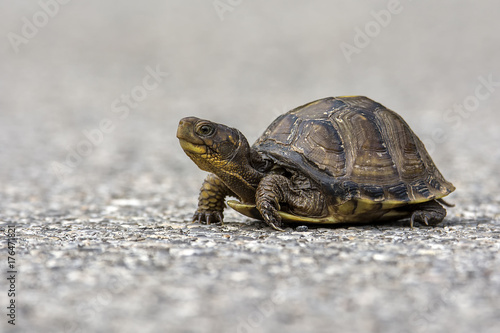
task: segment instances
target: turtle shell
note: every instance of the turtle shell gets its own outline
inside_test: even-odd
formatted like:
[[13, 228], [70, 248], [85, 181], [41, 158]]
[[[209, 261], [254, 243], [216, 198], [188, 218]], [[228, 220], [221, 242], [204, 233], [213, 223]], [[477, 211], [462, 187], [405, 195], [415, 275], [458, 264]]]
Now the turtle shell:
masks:
[[366, 97], [360, 96], [345, 96], [320, 99], [294, 109], [278, 117], [266, 130], [253, 146], [258, 151], [285, 169], [298, 171], [317, 183], [330, 198], [335, 198], [337, 204], [353, 199], [371, 202], [382, 202], [394, 205], [423, 202], [444, 197], [454, 190], [454, 186], [444, 178], [435, 165], [421, 141], [402, 118], [395, 112]]

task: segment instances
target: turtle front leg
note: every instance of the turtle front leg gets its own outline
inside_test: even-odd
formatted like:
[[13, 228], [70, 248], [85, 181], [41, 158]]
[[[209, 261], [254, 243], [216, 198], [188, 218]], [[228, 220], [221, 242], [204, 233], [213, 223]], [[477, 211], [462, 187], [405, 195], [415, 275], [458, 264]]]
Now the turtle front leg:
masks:
[[[256, 206], [265, 222], [274, 229], [280, 231], [285, 231], [281, 228], [282, 224], [281, 216], [278, 213], [280, 206], [279, 202], [284, 200], [283, 191], [289, 189], [288, 179], [282, 176], [276, 175], [271, 175], [263, 178], [257, 187], [256, 196]], [[280, 179], [282, 182], [280, 185]]]
[[225, 207], [225, 197], [227, 196], [234, 195], [230, 189], [220, 180], [220, 178], [213, 174], [209, 174], [204, 181], [200, 190], [200, 193], [198, 201], [198, 207], [193, 216], [193, 222], [196, 222], [209, 224], [213, 222], [223, 222], [223, 211]]
[[258, 185], [256, 193], [256, 206], [265, 222], [270, 226], [276, 230], [283, 231], [283, 222], [279, 213], [282, 207], [286, 205], [286, 211], [292, 214], [303, 216], [323, 216], [326, 211], [324, 198], [320, 191], [307, 185], [298, 186], [288, 178], [277, 174], [272, 174], [264, 177]]

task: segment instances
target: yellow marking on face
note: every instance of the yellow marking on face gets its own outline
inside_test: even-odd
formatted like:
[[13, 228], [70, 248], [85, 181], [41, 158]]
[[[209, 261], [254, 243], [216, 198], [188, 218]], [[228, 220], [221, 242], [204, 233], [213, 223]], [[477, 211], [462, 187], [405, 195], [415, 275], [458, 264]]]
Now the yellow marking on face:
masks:
[[206, 147], [202, 145], [195, 145], [187, 141], [183, 140], [179, 140], [181, 146], [184, 151], [193, 153], [197, 154], [201, 154], [199, 155], [206, 153]]

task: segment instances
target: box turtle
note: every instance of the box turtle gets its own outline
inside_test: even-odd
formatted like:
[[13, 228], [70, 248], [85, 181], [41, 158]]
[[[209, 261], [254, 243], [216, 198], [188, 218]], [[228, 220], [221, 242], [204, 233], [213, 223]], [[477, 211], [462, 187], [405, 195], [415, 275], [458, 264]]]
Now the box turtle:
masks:
[[359, 96], [343, 96], [320, 99], [294, 109], [280, 116], [267, 128], [262, 136], [251, 147], [240, 131], [224, 125], [192, 117], [183, 118], [179, 124], [177, 136], [184, 151], [201, 169], [210, 173], [202, 184], [198, 206], [192, 220], [203, 223], [222, 222], [226, 196], [236, 197], [240, 201], [228, 201], [229, 206], [247, 216], [263, 220], [276, 230], [281, 230], [285, 223], [323, 223], [327, 224], [348, 223], [365, 223], [410, 217], [412, 228], [414, 221], [433, 225], [442, 221], [446, 214], [444, 197], [456, 189], [451, 183], [446, 181], [433, 162], [421, 141], [399, 115], [367, 97]]

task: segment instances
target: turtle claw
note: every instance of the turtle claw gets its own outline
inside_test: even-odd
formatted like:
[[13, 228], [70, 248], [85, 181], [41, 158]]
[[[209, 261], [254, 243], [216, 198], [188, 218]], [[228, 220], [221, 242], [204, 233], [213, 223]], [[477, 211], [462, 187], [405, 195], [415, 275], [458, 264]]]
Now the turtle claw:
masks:
[[278, 231], [284, 232], [285, 230], [275, 225], [274, 223], [270, 222], [269, 225], [274, 229]]
[[193, 216], [192, 222], [197, 222], [197, 223], [210, 225], [212, 223], [216, 223], [218, 222], [223, 223], [223, 216], [222, 212], [218, 211], [197, 211]]
[[410, 219], [410, 228], [413, 229], [414, 227], [414, 223], [415, 221], [420, 222], [422, 222], [428, 225], [428, 220], [423, 211], [414, 211]]
[[266, 223], [267, 224], [274, 229], [280, 231], [285, 231], [285, 230], [281, 228], [282, 224], [282, 222], [281, 218], [276, 209], [271, 203], [265, 202], [260, 205], [260, 209], [259, 210], [263, 218]]
[[417, 210], [412, 213], [410, 220], [410, 228], [413, 229], [414, 223], [415, 221], [418, 222], [422, 223], [428, 226], [431, 225], [435, 225], [440, 222], [443, 219], [438, 217], [440, 216], [436, 216], [436, 212], [433, 211]]

